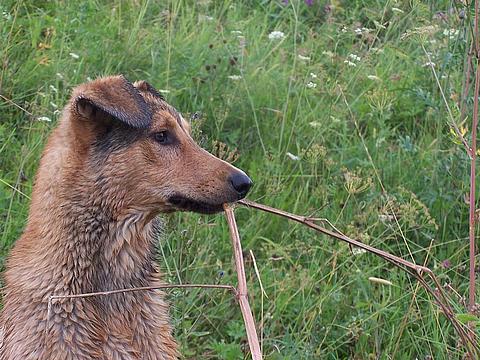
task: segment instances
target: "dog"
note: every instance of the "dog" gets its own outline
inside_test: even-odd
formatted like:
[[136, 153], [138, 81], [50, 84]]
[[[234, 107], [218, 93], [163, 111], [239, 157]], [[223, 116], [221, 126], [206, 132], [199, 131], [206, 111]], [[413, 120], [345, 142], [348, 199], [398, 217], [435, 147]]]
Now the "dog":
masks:
[[124, 76], [112, 76], [95, 80], [76, 87], [58, 125], [49, 137], [35, 180], [27, 225], [22, 236], [15, 244], [9, 256], [4, 276], [6, 284], [3, 309], [0, 315], [0, 360], [109, 359], [177, 359], [179, 355], [168, 313], [168, 305], [161, 290], [142, 291], [78, 298], [62, 298], [49, 301], [52, 295], [70, 295], [163, 284], [155, 261], [157, 236], [160, 227], [157, 215], [177, 211], [190, 211], [209, 214], [222, 211], [222, 205], [244, 198], [252, 184], [250, 178], [242, 171], [212, 155], [197, 145], [191, 137], [189, 124], [163, 97], [152, 85], [145, 81], [129, 82]]

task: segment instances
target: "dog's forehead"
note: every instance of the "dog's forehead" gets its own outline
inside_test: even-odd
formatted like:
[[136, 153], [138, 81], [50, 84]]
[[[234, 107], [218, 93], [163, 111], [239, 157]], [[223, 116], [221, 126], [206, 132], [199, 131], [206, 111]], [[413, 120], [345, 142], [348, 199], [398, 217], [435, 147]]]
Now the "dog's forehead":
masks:
[[162, 127], [173, 128], [177, 127], [182, 127], [182, 122], [181, 118], [179, 114], [168, 110], [170, 109], [158, 109], [153, 112], [151, 129], [158, 129]]
[[[181, 127], [183, 127], [183, 122], [185, 121], [180, 113], [172, 106], [168, 103], [162, 98], [155, 97], [145, 93], [144, 97], [147, 103], [150, 107], [152, 111], [153, 115], [153, 121], [152, 126], [161, 123], [165, 123], [175, 122]], [[169, 124], [173, 127], [174, 123]]]

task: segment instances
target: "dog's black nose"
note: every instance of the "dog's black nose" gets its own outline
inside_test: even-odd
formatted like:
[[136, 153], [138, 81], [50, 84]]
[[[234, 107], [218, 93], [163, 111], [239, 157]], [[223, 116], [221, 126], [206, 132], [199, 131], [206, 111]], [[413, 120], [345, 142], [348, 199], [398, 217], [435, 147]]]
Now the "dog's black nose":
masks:
[[242, 172], [237, 172], [231, 175], [230, 176], [230, 181], [233, 187], [237, 192], [239, 196], [239, 200], [240, 199], [244, 198], [253, 184], [251, 180], [247, 175]]

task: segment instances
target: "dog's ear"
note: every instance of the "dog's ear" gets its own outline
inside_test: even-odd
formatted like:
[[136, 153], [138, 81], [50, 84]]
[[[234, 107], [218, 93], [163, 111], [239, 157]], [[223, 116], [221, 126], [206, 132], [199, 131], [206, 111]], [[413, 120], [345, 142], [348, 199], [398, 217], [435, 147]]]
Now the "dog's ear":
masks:
[[113, 76], [95, 80], [91, 82], [81, 85], [74, 90], [71, 110], [82, 120], [86, 120], [101, 121], [107, 118], [113, 118], [129, 126], [140, 129], [148, 128], [151, 124], [152, 118], [152, 111], [138, 90], [123, 76]]
[[166, 100], [165, 99], [162, 94], [155, 89], [151, 84], [144, 80], [139, 80], [134, 83], [134, 86], [139, 90], [145, 93], [149, 93], [153, 96], [159, 99], [164, 100]]

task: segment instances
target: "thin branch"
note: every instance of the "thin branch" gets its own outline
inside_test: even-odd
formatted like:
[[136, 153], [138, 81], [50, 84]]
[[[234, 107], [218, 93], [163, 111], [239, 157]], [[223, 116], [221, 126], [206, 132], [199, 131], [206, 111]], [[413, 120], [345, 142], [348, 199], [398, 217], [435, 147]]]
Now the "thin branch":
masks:
[[233, 210], [228, 204], [224, 204], [224, 209], [228, 224], [233, 247], [236, 270], [238, 279], [237, 296], [244, 321], [246, 329], [248, 341], [252, 357], [253, 360], [262, 360], [262, 355], [261, 350], [253, 317], [248, 300], [247, 288], [242, 249], [239, 235]]
[[115, 294], [142, 291], [163, 289], [176, 288], [208, 288], [223, 289], [230, 290], [236, 295], [237, 291], [234, 286], [228, 285], [221, 285], [199, 284], [164, 284], [164, 285], [141, 287], [130, 288], [96, 292], [86, 293], [67, 295], [53, 295], [49, 297], [49, 307], [54, 300], [62, 299], [85, 298], [104, 295], [111, 295]]
[[[417, 279], [418, 281], [435, 300], [437, 304], [455, 329], [461, 340], [467, 353], [468, 358], [472, 360], [480, 357], [480, 348], [479, 341], [476, 334], [470, 329], [465, 327], [458, 321], [443, 289], [435, 275], [428, 267], [412, 263], [394, 255], [365, 244], [338, 233], [333, 232], [314, 223], [307, 217], [289, 213], [288, 212], [246, 200], [241, 200], [237, 203], [253, 208], [284, 217], [302, 224], [324, 234], [365, 250], [378, 256], [398, 267]], [[426, 281], [424, 275], [426, 275], [433, 283], [435, 288], [430, 287]]]
[[238, 203], [274, 214], [279, 215], [303, 224], [309, 227], [327, 235], [338, 239], [382, 257], [389, 262], [409, 268], [420, 273], [429, 273], [433, 272], [429, 268], [419, 265], [414, 264], [401, 258], [363, 243], [327, 229], [320, 226], [311, 221], [308, 217], [296, 215], [291, 213], [247, 200], [240, 200]]
[[31, 116], [33, 116], [33, 114], [21, 106], [16, 103], [12, 100], [0, 94], [0, 98], [1, 98], [5, 101], [18, 108], [26, 113]]
[[478, 108], [479, 102], [478, 98], [480, 90], [480, 72], [479, 55], [480, 53], [478, 23], [479, 19], [479, 5], [478, 0], [475, 1], [474, 35], [472, 39], [472, 44], [474, 44], [476, 63], [475, 79], [474, 102], [472, 122], [471, 156], [470, 177], [469, 213], [469, 251], [469, 307], [470, 311], [473, 311], [475, 304], [475, 282], [476, 278], [475, 267], [475, 226], [476, 222], [475, 217], [476, 210], [475, 205], [476, 197], [475, 193], [476, 183], [476, 165], [477, 137], [478, 115]]
[[48, 300], [47, 311], [47, 325], [45, 328], [45, 334], [47, 335], [49, 327], [48, 324], [50, 320], [51, 316], [51, 311], [52, 305], [55, 300], [67, 299], [71, 299], [86, 298], [98, 296], [107, 296], [115, 294], [142, 291], [156, 290], [160, 289], [177, 288], [209, 288], [229, 290], [233, 292], [237, 296], [237, 291], [234, 286], [228, 285], [221, 285], [199, 284], [163, 284], [156, 286], [139, 287], [96, 292], [76, 294], [66, 295], [54, 295], [50, 296]]

